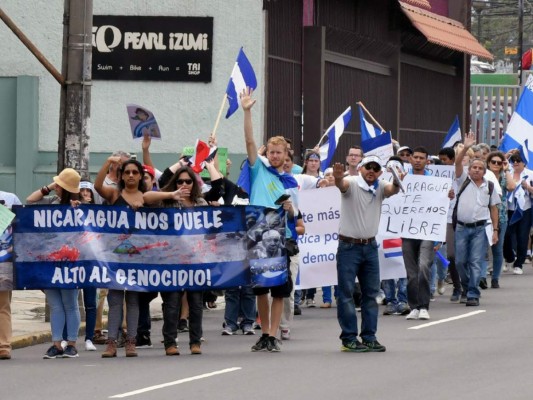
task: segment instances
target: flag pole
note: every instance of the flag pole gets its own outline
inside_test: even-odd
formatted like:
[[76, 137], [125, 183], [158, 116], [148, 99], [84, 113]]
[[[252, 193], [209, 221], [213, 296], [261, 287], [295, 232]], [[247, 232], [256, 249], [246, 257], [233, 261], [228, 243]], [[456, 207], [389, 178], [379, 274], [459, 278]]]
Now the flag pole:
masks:
[[379, 123], [368, 110], [361, 101], [360, 101], [356, 103], [356, 104], [362, 107], [362, 108], [372, 120], [376, 126], [377, 125], [380, 128], [382, 133], [385, 132], [386, 132], [382, 126]]
[[218, 114], [214, 128], [211, 135], [214, 139], [216, 136], [216, 134], [223, 110], [227, 99], [227, 93], [225, 93], [223, 97], [223, 100], [220, 108]]

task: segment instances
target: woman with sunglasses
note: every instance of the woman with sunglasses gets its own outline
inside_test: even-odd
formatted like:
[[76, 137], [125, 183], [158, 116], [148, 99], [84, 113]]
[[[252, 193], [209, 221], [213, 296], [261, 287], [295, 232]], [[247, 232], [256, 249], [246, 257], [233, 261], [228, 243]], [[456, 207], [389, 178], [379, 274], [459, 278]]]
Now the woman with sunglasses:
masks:
[[531, 224], [531, 193], [533, 193], [532, 181], [533, 175], [533, 171], [527, 169], [519, 153], [517, 151], [511, 154], [510, 160], [513, 169], [512, 176], [512, 180], [515, 185], [520, 185], [524, 193], [524, 204], [522, 208], [523, 212], [521, 218], [514, 222], [512, 218], [515, 211], [515, 201], [508, 201], [508, 227], [505, 235], [503, 251], [505, 261], [509, 264], [513, 264], [513, 273], [517, 275], [523, 275], [522, 267], [527, 255], [527, 249]]
[[[163, 303], [163, 332], [165, 352], [167, 356], [180, 355], [179, 350], [176, 344], [179, 313], [182, 298], [185, 294], [189, 307], [189, 345], [191, 353], [195, 355], [201, 354], [201, 340], [203, 333], [202, 323], [203, 313], [203, 291], [195, 291], [179, 292], [161, 292]], [[145, 204], [162, 207], [186, 208], [200, 206], [207, 206], [208, 204], [202, 196], [200, 186], [195, 173], [190, 167], [185, 166], [178, 169], [163, 188], [158, 192], [151, 191], [144, 194], [144, 200]]]
[[516, 186], [513, 177], [510, 173], [509, 164], [503, 153], [499, 151], [495, 151], [488, 154], [487, 159], [487, 164], [490, 171], [492, 171], [497, 178], [502, 189], [501, 199], [501, 203], [498, 208], [499, 210], [499, 223], [498, 242], [491, 246], [493, 258], [493, 267], [491, 283], [491, 288], [499, 288], [499, 278], [501, 273], [503, 262], [503, 252], [504, 238], [506, 233], [508, 221], [507, 208], [507, 193], [513, 191]]
[[[136, 160], [130, 159], [122, 163], [120, 156], [110, 156], [99, 171], [94, 184], [95, 189], [108, 204], [119, 206], [128, 206], [136, 209], [144, 205], [143, 196], [145, 189], [143, 176], [144, 172], [142, 164]], [[109, 306], [108, 323], [108, 333], [107, 348], [102, 354], [102, 358], [111, 358], [117, 356], [117, 340], [123, 316], [123, 311], [124, 296], [126, 301], [126, 316], [127, 328], [125, 348], [126, 357], [136, 357], [136, 337], [139, 313], [138, 292], [110, 289], [107, 298]], [[120, 165], [118, 187], [104, 185], [104, 180], [111, 165]]]
[[[50, 320], [53, 344], [47, 351], [43, 358], [45, 359], [66, 358], [73, 358], [78, 357], [78, 352], [76, 348], [76, 344], [80, 323], [80, 314], [78, 306], [78, 289], [46, 289], [45, 292], [47, 301], [50, 307]], [[71, 168], [66, 168], [57, 176], [53, 177], [53, 183], [47, 185], [35, 191], [26, 198], [27, 204], [58, 204], [76, 206], [80, 205], [79, 196], [79, 186], [81, 178], [77, 171]], [[62, 346], [63, 331], [66, 325], [67, 341], [65, 347]], [[52, 196], [51, 192], [55, 192]]]

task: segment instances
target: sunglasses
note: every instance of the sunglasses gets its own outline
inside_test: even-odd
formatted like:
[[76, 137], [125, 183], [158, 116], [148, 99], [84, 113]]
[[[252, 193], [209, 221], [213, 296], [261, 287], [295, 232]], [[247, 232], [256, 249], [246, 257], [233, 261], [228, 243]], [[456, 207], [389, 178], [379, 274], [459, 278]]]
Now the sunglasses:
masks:
[[514, 158], [516, 159], [511, 159], [511, 162], [514, 163], [519, 163], [523, 161], [520, 159], [518, 159]]
[[191, 185], [193, 182], [193, 180], [191, 179], [179, 179], [175, 182], [179, 185], [188, 184], [186, 185]]
[[411, 153], [407, 152], [402, 152], [397, 155], [401, 157], [406, 157], [411, 155]]
[[492, 165], [496, 165], [500, 166], [503, 165], [503, 161], [490, 160], [490, 162]]
[[132, 170], [124, 170], [123, 173], [125, 175], [132, 175], [134, 176], [139, 175], [139, 171], [136, 169]]
[[368, 164], [364, 166], [366, 170], [371, 170], [375, 172], [379, 172], [381, 170], [381, 166], [374, 164]]

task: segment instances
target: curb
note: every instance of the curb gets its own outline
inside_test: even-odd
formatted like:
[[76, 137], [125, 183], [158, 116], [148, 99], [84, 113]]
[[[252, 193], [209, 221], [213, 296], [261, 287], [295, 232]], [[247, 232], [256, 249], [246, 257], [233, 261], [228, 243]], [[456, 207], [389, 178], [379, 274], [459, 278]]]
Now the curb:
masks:
[[[29, 334], [16, 336], [12, 337], [11, 341], [11, 345], [12, 349], [18, 349], [36, 345], [45, 343], [52, 342], [52, 336], [51, 331], [47, 330], [47, 331], [34, 332]], [[85, 323], [81, 323], [78, 336], [85, 335]]]

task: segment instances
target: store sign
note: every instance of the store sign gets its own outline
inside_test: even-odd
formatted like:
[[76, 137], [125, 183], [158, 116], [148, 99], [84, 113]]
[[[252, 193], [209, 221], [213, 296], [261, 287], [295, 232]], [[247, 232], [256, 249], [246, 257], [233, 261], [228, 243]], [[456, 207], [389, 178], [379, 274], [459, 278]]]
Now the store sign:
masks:
[[94, 16], [92, 32], [92, 79], [113, 80], [142, 80], [211, 82], [213, 33], [213, 17], [152, 17], [130, 16]]

